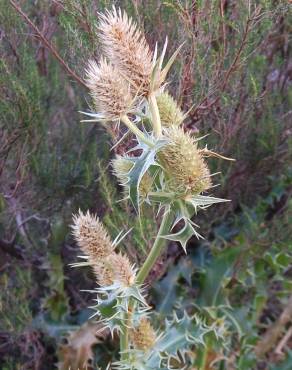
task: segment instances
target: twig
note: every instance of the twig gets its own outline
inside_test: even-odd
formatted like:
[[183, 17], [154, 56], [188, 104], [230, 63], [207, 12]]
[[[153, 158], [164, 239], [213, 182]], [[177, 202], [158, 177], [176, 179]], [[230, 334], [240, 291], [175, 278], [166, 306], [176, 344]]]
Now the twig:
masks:
[[221, 23], [222, 34], [223, 48], [223, 56], [225, 56], [226, 50], [226, 29], [224, 19], [224, 12], [225, 0], [220, 0], [220, 4], [219, 5], [220, 9]]
[[289, 340], [292, 336], [292, 325], [287, 332], [281, 340], [278, 345], [275, 351], [275, 354], [279, 355], [283, 355], [283, 349]]
[[[247, 38], [250, 30], [253, 23], [259, 16], [260, 8], [257, 8], [254, 13], [253, 17], [247, 19], [247, 20], [243, 35], [240, 45], [232, 62], [230, 66], [226, 72], [223, 80], [221, 86], [210, 94], [210, 93], [201, 100], [201, 101], [194, 109], [191, 113], [192, 117], [196, 115], [198, 111], [204, 110], [208, 110], [221, 99], [222, 95], [226, 88], [231, 74], [237, 69], [239, 59], [247, 42]], [[211, 97], [209, 96], [213, 94], [217, 91], [221, 91], [208, 105], [202, 105]]]
[[55, 48], [47, 39], [38, 28], [29, 18], [26, 13], [24, 13], [20, 7], [12, 0], [9, 0], [11, 6], [15, 9], [31, 28], [35, 31], [37, 35], [43, 43], [50, 51], [52, 54], [62, 66], [65, 71], [70, 75], [79, 83], [83, 86], [87, 88], [87, 86], [83, 79], [78, 76], [66, 63], [59, 54]]
[[273, 348], [280, 335], [281, 335], [285, 327], [288, 323], [292, 321], [292, 297], [291, 295], [286, 306], [279, 318], [266, 332], [261, 340], [260, 340], [255, 348], [256, 355], [260, 358], [264, 356], [267, 352]]

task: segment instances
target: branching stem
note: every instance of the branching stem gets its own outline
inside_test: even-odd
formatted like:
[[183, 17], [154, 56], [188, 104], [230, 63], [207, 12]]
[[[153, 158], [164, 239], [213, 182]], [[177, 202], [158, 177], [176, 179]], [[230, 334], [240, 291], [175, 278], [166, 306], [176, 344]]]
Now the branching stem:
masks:
[[168, 235], [174, 218], [173, 212], [167, 211], [164, 214], [161, 225], [150, 253], [145, 261], [138, 274], [136, 280], [138, 284], [142, 284], [144, 282], [155, 263], [161, 254], [167, 240], [162, 237]]
[[154, 147], [154, 143], [149, 139], [148, 139], [142, 131], [129, 119], [127, 115], [125, 115], [121, 117], [121, 120], [129, 129], [131, 131], [143, 142], [150, 147]]
[[[166, 241], [162, 236], [166, 235], [169, 233], [174, 217], [174, 216], [170, 211], [166, 211], [164, 214], [161, 225], [152, 248], [146, 260], [140, 270], [137, 276], [136, 281], [138, 284], [142, 284], [144, 282], [155, 263], [161, 254], [162, 250], [165, 245]], [[126, 360], [127, 356], [127, 353], [122, 353], [128, 349], [129, 340], [128, 325], [124, 325], [123, 331], [120, 335], [120, 344], [121, 360]], [[126, 323], [130, 321], [133, 307], [133, 301], [129, 306], [129, 312], [125, 314], [125, 321]]]
[[161, 121], [159, 112], [156, 98], [153, 92], [149, 97], [149, 107], [151, 114], [152, 122], [154, 133], [156, 137], [160, 137], [162, 134], [162, 132]]

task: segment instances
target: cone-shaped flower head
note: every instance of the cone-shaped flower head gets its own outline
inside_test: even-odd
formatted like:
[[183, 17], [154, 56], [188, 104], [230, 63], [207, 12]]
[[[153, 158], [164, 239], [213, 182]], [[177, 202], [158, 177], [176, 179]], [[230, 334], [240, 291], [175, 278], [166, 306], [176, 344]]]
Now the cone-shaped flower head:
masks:
[[73, 216], [74, 223], [72, 226], [74, 236], [79, 246], [86, 255], [88, 255], [90, 261], [98, 261], [112, 254], [114, 249], [111, 241], [103, 225], [95, 215], [91, 215], [88, 211], [85, 215], [80, 210], [79, 213]]
[[119, 120], [120, 117], [132, 111], [134, 104], [134, 100], [130, 90], [131, 90], [130, 85], [121, 75], [115, 67], [104, 59], [102, 59], [98, 65], [95, 61], [90, 61], [86, 70], [86, 82], [92, 96], [95, 107], [98, 111], [99, 114], [102, 119], [111, 120]]
[[[126, 191], [126, 196], [129, 189], [129, 185], [126, 185], [129, 179], [128, 176], [130, 171], [134, 164], [133, 163], [130, 157], [126, 157], [118, 156], [116, 158], [112, 160], [113, 174], [118, 178], [120, 185], [124, 186]], [[139, 188], [140, 194], [143, 197], [147, 197], [147, 195], [151, 188], [153, 183], [153, 181], [150, 175], [146, 172], [143, 176], [139, 184]]]
[[165, 136], [171, 141], [159, 152], [158, 157], [165, 171], [168, 179], [168, 185], [170, 190], [187, 194], [198, 194], [206, 190], [211, 187], [210, 172], [197, 146], [196, 142], [189, 134], [185, 133], [181, 128], [173, 126], [165, 131]]
[[112, 11], [107, 10], [104, 14], [100, 14], [100, 22], [98, 27], [100, 39], [102, 43], [104, 52], [106, 56], [131, 82], [136, 91], [140, 95], [147, 95], [149, 91], [152, 68], [152, 54], [144, 36], [138, 29], [136, 24], [128, 17], [126, 13], [121, 11], [121, 9], [117, 10], [113, 7]]
[[129, 260], [127, 256], [120, 253], [113, 253], [107, 258], [105, 262], [109, 267], [111, 266], [113, 270], [114, 277], [114, 281], [120, 282], [121, 284], [125, 286], [129, 286], [133, 284], [135, 280], [135, 273], [133, 269], [133, 267]]
[[178, 126], [182, 123], [184, 117], [183, 113], [177, 103], [173, 98], [168, 92], [163, 92], [156, 97], [156, 98], [159, 111], [162, 125], [166, 127], [169, 127], [173, 125]]
[[115, 282], [119, 283], [123, 286], [129, 287], [134, 283], [135, 279], [135, 273], [133, 267], [130, 262], [127, 256], [120, 253], [112, 253], [103, 260], [97, 263], [93, 264], [93, 268], [99, 284], [102, 286], [107, 286], [111, 285]]
[[113, 284], [114, 280], [114, 278], [113, 269], [109, 266], [103, 262], [102, 261], [97, 263], [96, 262], [92, 263], [92, 267], [94, 272], [97, 279], [98, 284], [101, 286], [109, 286]]
[[142, 318], [139, 323], [139, 325], [135, 328], [131, 329], [130, 333], [130, 337], [133, 344], [136, 350], [137, 349], [142, 350], [146, 352], [152, 348], [155, 344], [156, 338], [156, 334], [148, 319], [146, 318]]
[[118, 178], [120, 185], [124, 186], [127, 182], [128, 181], [128, 177], [127, 177], [130, 171], [133, 166], [133, 162], [131, 162], [130, 158], [119, 156], [116, 157], [116, 158], [112, 160], [113, 174]]

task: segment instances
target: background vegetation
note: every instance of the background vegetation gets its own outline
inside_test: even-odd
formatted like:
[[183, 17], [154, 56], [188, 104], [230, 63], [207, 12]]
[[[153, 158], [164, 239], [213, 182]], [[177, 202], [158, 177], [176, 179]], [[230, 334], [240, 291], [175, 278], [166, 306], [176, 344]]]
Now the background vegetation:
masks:
[[[71, 215], [79, 209], [94, 211], [102, 218], [114, 238], [121, 229], [133, 228], [134, 243], [129, 237], [125, 244], [134, 262], [138, 263], [145, 258], [155, 232], [154, 215], [146, 208], [140, 223], [129, 204], [118, 202], [122, 195], [113, 177], [107, 171], [113, 152], [122, 153], [127, 146], [126, 142], [110, 150], [120, 132], [94, 124], [81, 124], [79, 111], [88, 109], [88, 94], [83, 82], [84, 68], [89, 58], [99, 58], [99, 47], [94, 28], [98, 20], [96, 13], [115, 3], [135, 18], [153, 49], [157, 40], [161, 48], [167, 34], [169, 39], [169, 56], [184, 41], [184, 45], [171, 73], [170, 82], [171, 90], [185, 111], [193, 107], [184, 127], [195, 134], [206, 135], [205, 144], [226, 156], [237, 158], [235, 163], [210, 160], [212, 170], [221, 186], [213, 189], [216, 196], [231, 199], [230, 203], [216, 206], [200, 213], [196, 220], [206, 238], [202, 241], [192, 240], [188, 245], [188, 256], [173, 242], [149, 278], [150, 301], [158, 311], [158, 321], [172, 313], [173, 309], [194, 304], [208, 306], [210, 316], [228, 301], [233, 308], [231, 316], [237, 330], [229, 329], [228, 360], [224, 361], [222, 349], [208, 351], [206, 368], [249, 369], [288, 369], [292, 368], [291, 289], [291, 131], [292, 73], [291, 50], [291, 11], [288, 1], [256, 0], [156, 1], [102, 1], [94, 0], [24, 1], [0, 0], [0, 114], [0, 191], [0, 368], [5, 370], [26, 369], [44, 370], [53, 368], [68, 369], [71, 360], [77, 364], [78, 348], [90, 359], [94, 353], [93, 367], [102, 366], [114, 355], [115, 347], [106, 337], [95, 338], [95, 323], [84, 325], [90, 315], [91, 294], [80, 290], [94, 287], [93, 276], [89, 269], [73, 269], [69, 266], [79, 253], [70, 234]], [[64, 339], [69, 330], [74, 333]]]

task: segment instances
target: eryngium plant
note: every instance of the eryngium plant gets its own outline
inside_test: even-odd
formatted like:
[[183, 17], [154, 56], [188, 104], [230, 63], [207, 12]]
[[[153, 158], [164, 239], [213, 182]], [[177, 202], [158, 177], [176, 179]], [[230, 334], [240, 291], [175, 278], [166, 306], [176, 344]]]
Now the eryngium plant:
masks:
[[[95, 215], [80, 212], [74, 216], [73, 233], [78, 244], [84, 253], [86, 261], [75, 265], [91, 265], [97, 280], [95, 313], [98, 317], [111, 332], [117, 332], [120, 337], [120, 360], [114, 365], [121, 369], [161, 369], [170, 368], [171, 361], [179, 355], [185, 355], [192, 346], [204, 344], [204, 336], [214, 330], [197, 316], [184, 315], [167, 322], [164, 329], [160, 334], [151, 324], [151, 311], [144, 297], [143, 284], [156, 261], [161, 254], [168, 240], [178, 241], [185, 250], [188, 239], [194, 235], [201, 237], [197, 232], [191, 217], [200, 209], [225, 200], [207, 195], [212, 186], [212, 177], [206, 159], [211, 156], [221, 156], [205, 148], [200, 148], [200, 138], [194, 138], [183, 130], [182, 124], [186, 117], [175, 100], [166, 90], [166, 75], [179, 50], [165, 64], [164, 59], [167, 43], [163, 47], [162, 55], [158, 57], [157, 47], [152, 53], [144, 36], [133, 21], [123, 12], [114, 8], [100, 15], [98, 31], [104, 55], [99, 62], [90, 61], [85, 71], [87, 84], [93, 100], [93, 106], [96, 112], [85, 113], [91, 117], [90, 121], [116, 122], [125, 124], [133, 136], [134, 146], [123, 156], [116, 157], [112, 162], [113, 171], [124, 190], [124, 197], [130, 200], [138, 214], [144, 202], [156, 208], [161, 216], [160, 227], [152, 248], [143, 265], [138, 268], [133, 266], [127, 256], [115, 251], [117, 245], [124, 238], [120, 235], [112, 242], [104, 227]], [[180, 229], [173, 233], [175, 227]]]

